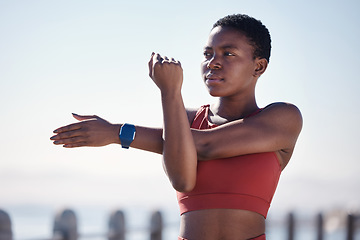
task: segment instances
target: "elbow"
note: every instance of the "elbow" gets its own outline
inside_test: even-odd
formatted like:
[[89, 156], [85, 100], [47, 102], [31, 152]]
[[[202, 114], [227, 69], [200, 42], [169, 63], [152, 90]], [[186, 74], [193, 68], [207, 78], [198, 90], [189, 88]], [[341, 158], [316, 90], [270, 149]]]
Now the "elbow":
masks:
[[175, 190], [179, 192], [188, 192], [192, 190], [195, 186], [196, 182], [197, 170], [197, 162], [196, 151], [194, 147], [191, 152], [189, 150], [188, 154], [182, 155], [178, 152], [175, 156], [166, 154], [166, 152], [163, 153], [163, 158], [165, 170], [172, 185]]
[[193, 190], [195, 186], [195, 181], [172, 181], [171, 183], [174, 189], [179, 192], [189, 192]]
[[169, 174], [169, 178], [173, 188], [177, 191], [180, 192], [189, 192], [193, 190], [196, 184], [196, 171], [192, 171], [188, 169], [186, 170], [188, 171], [184, 170], [181, 174], [180, 172], [174, 173], [173, 173], [171, 177]]

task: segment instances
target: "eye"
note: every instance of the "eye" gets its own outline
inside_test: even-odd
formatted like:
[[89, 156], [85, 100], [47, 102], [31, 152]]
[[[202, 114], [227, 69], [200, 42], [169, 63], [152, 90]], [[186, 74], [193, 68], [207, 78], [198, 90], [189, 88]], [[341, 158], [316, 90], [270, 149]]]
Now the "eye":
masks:
[[212, 53], [211, 52], [206, 50], [206, 51], [203, 52], [203, 54], [205, 57], [206, 58], [211, 58], [212, 57]]
[[225, 53], [224, 51], [224, 55], [227, 56], [234, 56], [236, 55], [230, 52], [226, 51]]

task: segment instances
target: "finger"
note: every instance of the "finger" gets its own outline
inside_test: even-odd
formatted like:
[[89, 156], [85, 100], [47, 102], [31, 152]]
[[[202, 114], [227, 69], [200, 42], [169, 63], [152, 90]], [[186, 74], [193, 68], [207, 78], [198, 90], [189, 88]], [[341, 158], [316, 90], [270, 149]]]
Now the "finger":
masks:
[[158, 62], [162, 63], [162, 62], [164, 59], [161, 55], [157, 53], [155, 56], [157, 61], [154, 63]]
[[64, 144], [63, 147], [66, 148], [72, 148], [81, 147], [88, 146], [86, 142], [76, 142], [78, 143]]
[[80, 115], [73, 113], [72, 112], [73, 117], [78, 120], [81, 121], [93, 119], [102, 119], [96, 115]]
[[76, 137], [81, 136], [83, 135], [81, 129], [77, 129], [77, 130], [68, 131], [60, 133], [58, 133], [58, 134], [51, 137], [50, 140], [60, 140], [65, 139], [72, 138]]
[[151, 57], [148, 63], [149, 71], [149, 76], [152, 77], [153, 62], [153, 59], [155, 54], [156, 53], [152, 52]]
[[151, 77], [155, 77], [153, 76], [157, 70], [155, 69], [158, 69], [162, 67], [164, 59], [161, 55], [157, 53], [156, 55], [155, 53], [152, 69], [152, 73]]
[[171, 60], [167, 57], [165, 56], [163, 61], [161, 62], [164, 63], [169, 63], [167, 64], [173, 63], [172, 60]]
[[74, 137], [72, 138], [62, 139], [54, 141], [53, 143], [56, 145], [62, 145], [73, 144], [80, 143], [80, 142], [84, 143], [86, 142], [84, 137]]
[[71, 131], [79, 129], [81, 129], [81, 123], [75, 123], [73, 124], [72, 124], [65, 126], [59, 128], [54, 130], [53, 132], [56, 133], [60, 133], [64, 132]]

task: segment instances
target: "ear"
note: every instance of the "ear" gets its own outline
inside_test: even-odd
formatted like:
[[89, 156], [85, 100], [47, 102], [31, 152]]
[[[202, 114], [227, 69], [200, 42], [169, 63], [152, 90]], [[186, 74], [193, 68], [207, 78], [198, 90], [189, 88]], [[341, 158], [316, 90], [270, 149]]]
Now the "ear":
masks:
[[253, 76], [256, 77], [260, 77], [266, 70], [268, 65], [268, 61], [264, 58], [257, 58], [255, 61], [255, 67], [257, 68], [255, 68]]

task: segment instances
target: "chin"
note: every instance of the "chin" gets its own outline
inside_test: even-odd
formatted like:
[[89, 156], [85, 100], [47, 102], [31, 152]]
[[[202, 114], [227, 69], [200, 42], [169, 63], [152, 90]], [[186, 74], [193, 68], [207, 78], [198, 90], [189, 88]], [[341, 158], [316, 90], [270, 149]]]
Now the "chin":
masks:
[[224, 91], [222, 91], [218, 88], [212, 87], [207, 86], [208, 93], [213, 97], [223, 97], [224, 95]]
[[220, 97], [223, 95], [217, 92], [213, 91], [208, 90], [210, 91], [208, 91], [211, 96], [214, 97]]

